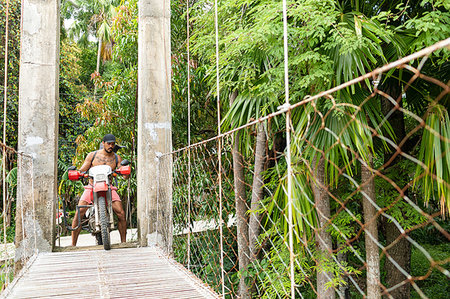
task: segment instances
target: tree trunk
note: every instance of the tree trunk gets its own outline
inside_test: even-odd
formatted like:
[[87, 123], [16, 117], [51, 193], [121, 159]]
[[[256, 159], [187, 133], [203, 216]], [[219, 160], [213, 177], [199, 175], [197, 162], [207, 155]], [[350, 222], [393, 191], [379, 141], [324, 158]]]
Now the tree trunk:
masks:
[[261, 202], [264, 193], [262, 188], [264, 183], [262, 175], [264, 168], [266, 157], [266, 132], [263, 124], [261, 122], [257, 127], [256, 145], [255, 154], [255, 161], [253, 181], [252, 189], [251, 210], [249, 222], [249, 240], [250, 262], [256, 260], [259, 247], [257, 242], [261, 229], [261, 214], [255, 211], [261, 209]]
[[96, 72], [99, 73], [100, 62], [101, 56], [102, 40], [103, 39], [99, 38], [98, 45], [97, 62], [96, 68]]
[[330, 217], [330, 205], [329, 196], [326, 189], [321, 186], [325, 186], [325, 171], [323, 158], [321, 157], [318, 162], [316, 157], [313, 162], [313, 173], [314, 179], [313, 189], [316, 209], [318, 214], [318, 227], [315, 233], [316, 235], [317, 251], [320, 257], [317, 262], [317, 299], [335, 299], [335, 293], [333, 287], [327, 287], [325, 284], [333, 280], [333, 276], [332, 272], [322, 271], [323, 263], [329, 263], [332, 259], [331, 255], [332, 245], [332, 239], [330, 234], [326, 230], [328, 225], [327, 224]]
[[6, 212], [6, 226], [7, 228], [10, 227], [11, 223], [12, 205], [13, 198], [14, 197], [10, 196], [9, 192], [6, 191], [4, 192], [7, 192], [6, 201], [6, 209], [4, 206], [4, 208]]
[[[239, 270], [241, 273], [246, 270], [249, 262], [248, 218], [247, 215], [248, 207], [246, 201], [245, 183], [243, 163], [243, 158], [241, 152], [239, 151], [240, 137], [240, 132], [237, 132], [235, 136], [235, 142], [232, 150], [233, 160], [234, 181], [235, 197], [236, 210], [237, 228], [237, 238], [238, 250]], [[245, 282], [245, 276], [241, 275], [239, 286], [239, 298], [250, 298], [249, 291], [249, 287]]]
[[[404, 118], [403, 112], [395, 108], [392, 102], [383, 97], [381, 104], [383, 115], [388, 115], [392, 110], [393, 112], [388, 119], [396, 137], [395, 143], [398, 145], [406, 137]], [[387, 250], [387, 254], [403, 269], [409, 273], [410, 269], [411, 248], [409, 241], [403, 238]], [[395, 265], [386, 257], [384, 268], [386, 273], [386, 284], [388, 288], [399, 284], [407, 279]], [[400, 232], [397, 228], [394, 223], [387, 219], [383, 219], [383, 224], [386, 237], [386, 246], [390, 246], [390, 244], [400, 236]], [[389, 82], [383, 90], [393, 98], [398, 101], [398, 107], [402, 108], [402, 99], [401, 97], [402, 89], [399, 83]], [[407, 283], [388, 293], [396, 299], [405, 299], [410, 297], [410, 284]], [[401, 159], [399, 154], [390, 164], [385, 166], [385, 172], [388, 173], [390, 169], [396, 168]], [[385, 153], [384, 162], [387, 163], [395, 153], [397, 149], [389, 145], [389, 150]], [[406, 182], [408, 178], [395, 178], [396, 183], [402, 188], [400, 181]], [[407, 176], [404, 171], [399, 171]], [[394, 199], [397, 195], [393, 195]]]
[[374, 205], [376, 197], [374, 181], [371, 170], [369, 168], [373, 168], [373, 158], [371, 152], [368, 155], [368, 167], [361, 165], [361, 191], [365, 193], [362, 198], [362, 202], [364, 214], [365, 234], [366, 265], [367, 275], [367, 298], [375, 299], [381, 297], [380, 278], [380, 261], [379, 248], [375, 241], [378, 241], [378, 230], [376, 216], [377, 218], [377, 211]]
[[[344, 283], [339, 286], [339, 298], [342, 299], [350, 299], [349, 281], [348, 276], [344, 274], [341, 278], [341, 279]], [[338, 260], [340, 264], [347, 264], [348, 262], [347, 257], [347, 253], [342, 251], [339, 251], [337, 255], [337, 260]], [[344, 243], [340, 243], [339, 242], [338, 247], [343, 248], [346, 246]]]
[[[246, 201], [245, 178], [244, 175], [243, 156], [239, 149], [240, 143], [240, 130], [235, 134], [234, 144], [232, 149], [234, 181], [235, 201], [236, 208], [237, 230], [238, 257], [239, 265], [239, 270], [241, 273], [246, 270], [249, 262], [248, 218], [247, 214], [248, 208]], [[245, 276], [242, 274], [239, 282], [239, 298], [250, 298], [249, 286], [245, 282]], [[230, 101], [232, 104], [238, 94], [234, 91], [230, 97]]]
[[[386, 252], [396, 261], [396, 263], [408, 273], [410, 273], [411, 245], [407, 239], [403, 238]], [[407, 279], [393, 263], [386, 257], [385, 265], [384, 268], [386, 272], [386, 283], [388, 287], [392, 287], [406, 280]], [[385, 221], [386, 239], [386, 244], [389, 245], [401, 235], [394, 223], [387, 220]], [[406, 282], [406, 284], [395, 289], [388, 293], [395, 299], [410, 299], [410, 284]]]
[[[100, 62], [101, 54], [102, 40], [103, 39], [99, 38], [98, 45], [97, 61], [96, 70], [97, 74], [99, 74]], [[96, 94], [97, 88], [96, 84], [94, 82], [94, 100]]]

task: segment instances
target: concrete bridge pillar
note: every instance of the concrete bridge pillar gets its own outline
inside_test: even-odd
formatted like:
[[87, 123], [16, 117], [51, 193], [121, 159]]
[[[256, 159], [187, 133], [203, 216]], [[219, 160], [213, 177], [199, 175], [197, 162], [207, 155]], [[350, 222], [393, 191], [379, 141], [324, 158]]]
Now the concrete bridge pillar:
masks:
[[16, 221], [16, 269], [20, 269], [24, 261], [33, 254], [35, 249], [42, 251], [51, 251], [54, 245], [55, 205], [57, 194], [57, 149], [58, 133], [59, 69], [60, 13], [59, 0], [22, 0], [22, 7], [21, 58], [20, 67], [19, 90], [19, 119], [18, 150], [32, 156], [32, 159], [27, 157], [19, 158], [18, 171], [18, 191]]
[[138, 157], [137, 174], [137, 192], [138, 228], [141, 245], [153, 244], [158, 245], [170, 252], [172, 244], [172, 223], [171, 160], [168, 156], [160, 160], [158, 156], [171, 150], [171, 55], [170, 32], [170, 0], [139, 0], [139, 35], [138, 58], [139, 62], [138, 73], [138, 142], [137, 153]]

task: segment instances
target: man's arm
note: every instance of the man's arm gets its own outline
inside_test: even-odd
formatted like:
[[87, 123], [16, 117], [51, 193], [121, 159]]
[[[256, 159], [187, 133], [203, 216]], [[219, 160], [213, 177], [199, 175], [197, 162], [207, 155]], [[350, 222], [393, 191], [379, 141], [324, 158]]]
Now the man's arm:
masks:
[[94, 154], [94, 152], [92, 152], [88, 154], [83, 164], [80, 168], [79, 170], [82, 172], [88, 171], [91, 166], [91, 162]]
[[[118, 163], [117, 167], [120, 167], [120, 163], [122, 162], [122, 159], [120, 155], [116, 155], [118, 156]], [[121, 176], [125, 179], [128, 179], [130, 175], [123, 175]]]

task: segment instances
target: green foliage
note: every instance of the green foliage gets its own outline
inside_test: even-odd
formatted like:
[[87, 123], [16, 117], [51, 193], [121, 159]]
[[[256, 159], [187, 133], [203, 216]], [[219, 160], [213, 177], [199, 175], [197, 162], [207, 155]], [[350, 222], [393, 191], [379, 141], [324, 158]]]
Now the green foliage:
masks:
[[[447, 14], [441, 9], [443, 1], [434, 1], [431, 6], [424, 1], [419, 8], [399, 1], [378, 3], [363, 1], [288, 1], [289, 77], [291, 102], [300, 101], [305, 96], [354, 78], [388, 62], [412, 52], [419, 48], [410, 37], [415, 34], [421, 35], [435, 24], [437, 30], [447, 22], [446, 17], [430, 22], [429, 18]], [[284, 66], [282, 35], [281, 2], [230, 0], [220, 2], [218, 6], [219, 38], [219, 66], [221, 101], [226, 112], [222, 125], [223, 130], [232, 129], [273, 111], [283, 102]], [[373, 132], [392, 140], [397, 138], [389, 123], [385, 121], [377, 98], [366, 100], [372, 91], [371, 81], [367, 81], [335, 94], [333, 99], [320, 99], [304, 108], [293, 111], [292, 121], [295, 129], [293, 155], [294, 167], [304, 164], [309, 166], [322, 149], [325, 159], [326, 184], [337, 188], [336, 192], [344, 193], [339, 181], [343, 168], [348, 176], [356, 176], [359, 165], [356, 155], [367, 161], [369, 151], [379, 159], [390, 151], [382, 138], [372, 139]], [[191, 40], [193, 52], [207, 68], [207, 86], [217, 94], [215, 83], [216, 59], [214, 16], [214, 8], [209, 1], [197, 1], [191, 14], [195, 29]], [[405, 228], [411, 228], [425, 220], [420, 214], [399, 196], [398, 190], [382, 178], [376, 181], [378, 193], [377, 202]], [[358, 227], [355, 221], [361, 219], [360, 206], [353, 204], [348, 204], [356, 219], [344, 212], [334, 218], [333, 223], [339, 230], [329, 229], [335, 239], [354, 236]], [[268, 207], [268, 218], [279, 225], [281, 232], [286, 236], [285, 213], [276, 209], [277, 203], [282, 209], [286, 207], [283, 194], [287, 187], [282, 183], [278, 185], [271, 183], [269, 188], [275, 192], [274, 198], [265, 200]], [[401, 188], [411, 182], [414, 165], [397, 164], [386, 172]], [[301, 203], [307, 205], [311, 181], [299, 170], [295, 187], [302, 191], [297, 197]], [[254, 140], [247, 131], [241, 136], [243, 153], [251, 156]], [[295, 222], [298, 236], [309, 235], [300, 218]], [[267, 179], [284, 182], [284, 177], [275, 171], [267, 173]], [[238, 96], [233, 103], [228, 105], [227, 98], [232, 91], [238, 91]], [[434, 41], [429, 38], [419, 46], [431, 45]], [[408, 97], [405, 102], [412, 102], [414, 98]], [[282, 117], [276, 119], [281, 125]], [[445, 54], [438, 58], [445, 60]]]
[[443, 106], [437, 105], [431, 107], [426, 118], [426, 126], [423, 133], [420, 147], [419, 160], [425, 164], [418, 164], [416, 170], [415, 176], [417, 179], [415, 182], [415, 188], [419, 190], [424, 196], [425, 205], [431, 198], [440, 203], [442, 215], [450, 215], [450, 171], [450, 148], [450, 120], [448, 112]]
[[[213, 137], [217, 132], [217, 106], [212, 94], [208, 87], [209, 69], [200, 61], [198, 57], [191, 52], [189, 65], [187, 59], [187, 42], [186, 19], [185, 13], [186, 7], [186, 2], [181, 0], [171, 1], [171, 28], [172, 62], [172, 140], [174, 148], [181, 148], [188, 145], [188, 126], [190, 126], [191, 134], [191, 143], [195, 143]], [[190, 84], [190, 123], [188, 123], [188, 80]], [[188, 64], [190, 68], [190, 75], [188, 79]]]
[[[225, 1], [219, 5], [218, 17], [220, 22], [219, 43], [220, 58], [219, 63], [221, 77], [220, 81], [224, 102], [232, 90], [244, 91], [253, 97], [276, 101], [283, 89], [284, 79], [284, 67], [283, 44], [282, 40], [283, 26], [282, 19], [278, 17], [282, 2], [264, 1], [234, 1]], [[314, 81], [317, 87], [320, 83], [329, 83], [330, 66], [325, 56], [321, 56], [314, 52], [308, 50], [322, 42], [334, 20], [336, 13], [333, 9], [334, 5], [332, 1], [317, 1], [311, 0], [299, 2], [295, 1], [289, 2], [289, 39], [298, 41], [303, 40], [308, 42], [290, 48], [289, 68], [291, 72], [291, 82], [292, 94], [295, 98], [299, 87], [304, 88], [305, 83], [300, 84], [299, 80], [307, 80]], [[204, 9], [209, 7], [207, 1], [199, 1], [193, 6], [192, 20], [197, 26], [192, 38], [193, 45], [192, 49], [194, 54], [199, 55], [209, 66], [209, 85], [214, 88], [215, 54], [214, 9]]]
[[[429, 298], [442, 299], [447, 298], [450, 291], [450, 286], [448, 282], [448, 275], [443, 274], [438, 267], [432, 267], [430, 261], [419, 248], [414, 247], [412, 250], [411, 265], [411, 275], [414, 277], [424, 276], [429, 274], [430, 276], [423, 280], [416, 281], [417, 285], [425, 295]], [[450, 245], [448, 242], [440, 245], [423, 245], [424, 250], [429, 254], [434, 261], [440, 262], [443, 269], [450, 272], [450, 265], [447, 258], [450, 256]], [[412, 291], [411, 298], [421, 298], [416, 291]]]
[[354, 275], [358, 275], [362, 273], [361, 271], [351, 266], [345, 261], [337, 263], [335, 260], [335, 256], [330, 257], [324, 256], [318, 253], [314, 253], [317, 255], [313, 257], [313, 260], [317, 262], [317, 264], [315, 268], [316, 272], [323, 272], [332, 274], [332, 280], [326, 283], [326, 288], [337, 288], [342, 285], [346, 285], [346, 281], [342, 280], [342, 276], [346, 273], [351, 273]]
[[[292, 208], [294, 228], [294, 245], [297, 249], [302, 247], [303, 240], [309, 239], [313, 234], [313, 230], [317, 225], [317, 215], [313, 206], [314, 202], [311, 188], [309, 184], [309, 176], [304, 165], [298, 163], [294, 163], [293, 172], [293, 183], [292, 190], [293, 204]], [[289, 206], [289, 201], [287, 197], [287, 170], [284, 160], [273, 169], [265, 175], [272, 180], [267, 185], [268, 188], [275, 189], [274, 195], [265, 199], [264, 207], [262, 212], [267, 212], [267, 218], [264, 224], [266, 233], [261, 236], [262, 239], [267, 238], [274, 238], [280, 233], [287, 238], [289, 234], [289, 221], [287, 218]], [[276, 173], [283, 174], [281, 178]]]
[[[425, 11], [420, 15], [407, 20], [404, 25], [406, 29], [414, 31], [414, 39], [411, 48], [412, 51], [416, 51], [445, 39], [450, 35], [450, 5], [448, 1], [442, 0], [425, 0], [420, 2], [420, 7], [425, 8], [430, 5], [432, 10]], [[442, 49], [435, 52], [434, 55], [439, 57], [439, 63], [443, 63], [448, 62], [450, 52], [444, 49]]]
[[125, 5], [119, 6], [115, 17], [113, 20], [113, 26], [112, 37], [115, 43], [113, 54], [113, 60], [118, 61], [125, 66], [126, 69], [137, 65], [137, 53], [138, 23], [137, 18], [138, 12], [137, 1], [130, 1]]
[[[382, 208], [387, 208], [386, 213], [391, 216], [405, 229], [407, 229], [426, 221], [426, 218], [419, 213], [413, 206], [401, 197], [398, 188], [401, 189], [407, 184], [411, 182], [412, 177], [404, 174], [414, 173], [416, 165], [409, 160], [401, 160], [396, 166], [388, 169], [385, 174], [390, 180], [385, 180], [384, 178], [376, 177], [375, 180], [376, 189], [380, 191], [377, 194], [377, 204]], [[392, 185], [390, 181], [394, 181], [396, 186]]]
[[[245, 272], [240, 274], [245, 276], [249, 283], [255, 281], [258, 285], [254, 296], [260, 298], [290, 298], [291, 290], [289, 261], [290, 263], [290, 254], [287, 241], [273, 236], [270, 240], [270, 249], [265, 252], [262, 258], [253, 262]], [[344, 273], [352, 273], [352, 275], [358, 275], [362, 272], [344, 262], [339, 265], [333, 260], [330, 260], [317, 254], [312, 246], [305, 246], [301, 251], [295, 251], [294, 275], [294, 279], [297, 286], [296, 294], [298, 292], [302, 294], [304, 298], [307, 298], [316, 296], [310, 285], [310, 280], [314, 275], [314, 271], [324, 271], [333, 273], [334, 277], [333, 281], [329, 283], [329, 287], [336, 287], [345, 283], [341, 278]], [[316, 264], [319, 259], [322, 262]]]
[[[77, 63], [80, 70], [80, 75], [79, 73], [78, 79], [88, 90], [92, 91], [94, 88], [94, 84], [91, 78], [91, 74], [93, 74], [96, 70], [97, 46], [93, 43], [88, 43], [85, 47], [81, 47], [81, 52], [79, 52], [78, 57]], [[100, 64], [100, 70], [99, 68], [100, 73], [103, 73], [105, 68], [103, 64]]]
[[89, 37], [89, 35], [95, 35], [99, 38], [105, 41], [110, 41], [111, 30], [111, 26], [110, 22], [115, 13], [115, 9], [122, 0], [72, 0], [74, 1], [64, 0], [62, 4], [62, 9], [63, 15], [66, 19], [73, 18], [75, 21], [69, 29], [69, 36], [74, 39], [78, 40], [80, 45], [87, 45]]
[[[218, 293], [222, 292], [220, 253], [219, 230], [210, 230], [191, 235], [191, 243], [196, 245], [191, 247], [190, 263], [192, 272], [210, 286]], [[238, 283], [235, 261], [236, 261], [237, 245], [234, 243], [224, 247], [224, 271], [230, 279], [226, 279], [225, 284], [225, 290], [236, 290], [237, 281]], [[174, 248], [174, 255], [176, 260], [180, 262], [187, 261], [186, 253], [187, 251], [187, 236], [174, 236], [174, 244], [178, 244]], [[232, 231], [224, 230], [224, 239], [231, 240], [236, 231]], [[227, 294], [226, 298], [233, 298]]]
[[[254, 280], [258, 283], [258, 287], [254, 296], [260, 298], [290, 298], [291, 291], [290, 274], [290, 269], [289, 265], [290, 255], [286, 242], [277, 238], [272, 238], [273, 247], [260, 259], [251, 264], [246, 272], [242, 274], [250, 281]], [[302, 290], [303, 295], [309, 294], [310, 296], [314, 296], [312, 290], [302, 289], [307, 285], [308, 279], [313, 273], [314, 266], [304, 253], [296, 257], [294, 275], [295, 282]]]
[[60, 49], [60, 86], [59, 91], [60, 95], [59, 110], [59, 128], [58, 151], [59, 163], [66, 166], [58, 167], [60, 176], [64, 172], [66, 167], [72, 164], [72, 159], [75, 154], [76, 148], [74, 141], [76, 137], [84, 132], [90, 125], [88, 121], [77, 113], [74, 113], [74, 108], [77, 104], [81, 103], [83, 98], [87, 96], [88, 90], [79, 78], [84, 71], [79, 62], [79, 56], [83, 51], [74, 43], [67, 39], [62, 39]]
[[[5, 143], [14, 148], [17, 148], [18, 120], [19, 74], [20, 56], [20, 31], [21, 9], [21, 0], [10, 0], [9, 7], [8, 55], [7, 78], [7, 86], [8, 90], [7, 95], [6, 138]], [[1, 55], [0, 64], [0, 78], [1, 85], [0, 89], [2, 97], [1, 103], [0, 116], [1, 121], [3, 125], [3, 103], [5, 72], [5, 62], [4, 58], [5, 48], [6, 16], [6, 2], [5, 0], [0, 3], [0, 14], [3, 18], [0, 18], [0, 51]]]
[[126, 146], [126, 149], [122, 150], [120, 154], [123, 158], [132, 159], [135, 142], [136, 119], [137, 69], [137, 1], [128, 1], [125, 6], [120, 6], [112, 23], [111, 34], [116, 42], [113, 49], [113, 61], [106, 66], [103, 77], [96, 77], [96, 85], [104, 90], [104, 94], [102, 98], [96, 99], [85, 98], [83, 103], [78, 104], [77, 109], [81, 114], [94, 124], [81, 136], [77, 137], [77, 153], [74, 163], [80, 167], [87, 153], [97, 150], [103, 136], [107, 133], [111, 133], [116, 136], [120, 145]]
[[10, 282], [13, 281], [14, 275], [14, 270], [13, 272], [14, 265], [14, 261], [12, 260], [8, 260], [6, 261], [0, 265], [0, 290], [3, 290], [5, 284]]
[[[347, 240], [352, 238], [356, 236], [357, 230], [360, 226], [355, 222], [357, 221], [361, 222], [362, 215], [358, 213], [353, 215], [355, 216], [350, 215], [347, 211], [343, 211], [335, 216], [333, 220], [333, 226], [328, 227], [328, 230], [335, 240], [336, 239], [338, 242], [343, 243]], [[344, 252], [347, 252], [348, 248], [344, 248]]]
[[[387, 62], [382, 49], [382, 43], [384, 42], [388, 44], [394, 41], [392, 29], [384, 27], [376, 20], [365, 16], [355, 11], [344, 13], [343, 11], [339, 22], [331, 32], [331, 37], [325, 42], [323, 47], [326, 52], [334, 62], [336, 86], [338, 85], [366, 73], [366, 71], [372, 69], [374, 65], [380, 65]], [[352, 94], [355, 94], [354, 86], [351, 86]], [[370, 83], [366, 81], [370, 89]]]

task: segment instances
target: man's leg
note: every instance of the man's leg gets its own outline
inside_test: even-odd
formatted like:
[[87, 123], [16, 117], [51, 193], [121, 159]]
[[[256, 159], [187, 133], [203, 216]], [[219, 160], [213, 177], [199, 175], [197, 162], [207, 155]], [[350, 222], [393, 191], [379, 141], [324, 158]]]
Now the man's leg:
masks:
[[[80, 226], [77, 230], [73, 231], [72, 232], [72, 246], [76, 246], [78, 237], [81, 231], [81, 224]], [[72, 228], [75, 228], [77, 225], [78, 227], [78, 211], [76, 211], [72, 224]], [[87, 210], [87, 208], [81, 208], [79, 209], [80, 213], [80, 218], [82, 218], [85, 214]], [[88, 203], [84, 201], [80, 200], [78, 204], [79, 205], [88, 205]]]
[[125, 213], [123, 209], [121, 201], [113, 201], [112, 203], [112, 207], [118, 218], [118, 228], [120, 235], [122, 244], [126, 242], [126, 232], [127, 234], [126, 220]]

